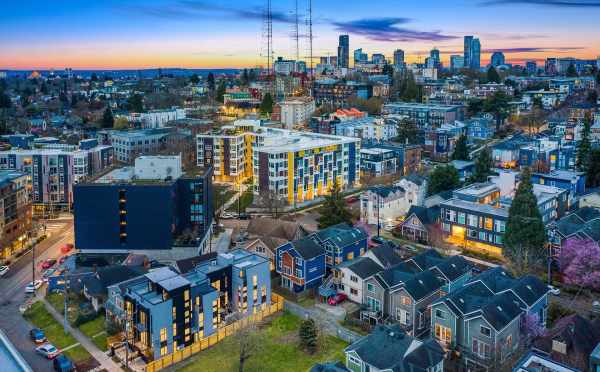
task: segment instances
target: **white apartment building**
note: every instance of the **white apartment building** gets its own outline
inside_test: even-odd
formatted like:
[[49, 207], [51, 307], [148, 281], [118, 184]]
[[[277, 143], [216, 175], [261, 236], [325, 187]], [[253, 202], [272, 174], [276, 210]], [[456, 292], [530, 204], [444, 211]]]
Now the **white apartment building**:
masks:
[[153, 180], [177, 179], [182, 176], [182, 164], [180, 155], [175, 155], [173, 156], [141, 156], [135, 159], [134, 177], [138, 179]]
[[186, 113], [184, 109], [178, 107], [174, 107], [170, 109], [158, 110], [153, 110], [143, 113], [130, 113], [127, 117], [128, 121], [134, 123], [140, 123], [143, 128], [161, 128], [166, 126], [169, 122], [186, 118]]
[[309, 121], [316, 109], [315, 102], [311, 97], [295, 97], [284, 101], [279, 104], [281, 108], [281, 121], [284, 125], [286, 129], [294, 129], [294, 128], [305, 124]]

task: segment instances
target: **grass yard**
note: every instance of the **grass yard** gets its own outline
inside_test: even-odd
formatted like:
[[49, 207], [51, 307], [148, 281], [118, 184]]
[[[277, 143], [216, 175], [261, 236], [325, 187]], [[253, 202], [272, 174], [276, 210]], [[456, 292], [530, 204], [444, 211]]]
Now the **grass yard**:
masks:
[[214, 185], [213, 189], [214, 189], [213, 193], [214, 207], [215, 210], [219, 209], [224, 203], [230, 199], [235, 195], [235, 191], [229, 186], [221, 185]]
[[[246, 191], [242, 193], [241, 198], [239, 198], [239, 206], [240, 212], [244, 213], [247, 207], [248, 207], [252, 204], [254, 195], [253, 194], [252, 190], [246, 190]], [[235, 202], [229, 206], [228, 211], [231, 212], [237, 213], [238, 209], [238, 201]]]
[[[77, 343], [77, 340], [69, 334], [64, 333], [63, 325], [57, 322], [47, 310], [42, 302], [36, 302], [23, 315], [26, 319], [37, 327], [43, 330], [50, 343], [60, 349], [70, 346]], [[64, 351], [64, 354], [76, 363], [91, 358], [91, 355], [80, 345]]]
[[[318, 352], [313, 355], [307, 353], [300, 349], [298, 343], [298, 329], [302, 320], [296, 316], [286, 312], [281, 315], [271, 318], [270, 322], [262, 326], [259, 332], [261, 349], [246, 361], [244, 370], [248, 372], [277, 372], [281, 371], [302, 372], [308, 371], [315, 363], [336, 360], [344, 360], [343, 350], [348, 344], [342, 340], [331, 336], [322, 336], [322, 344]], [[236, 343], [236, 336], [227, 338], [211, 348], [201, 352], [183, 363], [179, 371], [189, 372], [198, 371], [237, 371], [239, 366], [239, 347]]]
[[99, 316], [93, 320], [83, 324], [79, 326], [80, 331], [86, 335], [100, 350], [104, 351], [108, 351], [107, 342], [107, 335], [105, 331], [105, 316]]

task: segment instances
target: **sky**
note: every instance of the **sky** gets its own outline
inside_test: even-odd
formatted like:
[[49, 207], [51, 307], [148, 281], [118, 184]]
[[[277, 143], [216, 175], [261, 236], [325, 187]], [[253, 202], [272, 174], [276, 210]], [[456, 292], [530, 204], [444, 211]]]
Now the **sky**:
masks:
[[[231, 68], [264, 66], [266, 62], [266, 44], [262, 19], [266, 0], [3, 0], [0, 15], [0, 69], [138, 69], [164, 67], [201, 68]], [[422, 61], [433, 47], [440, 49], [443, 61], [448, 62], [450, 54], [462, 54], [464, 34], [479, 37], [482, 45], [482, 65], [488, 62], [490, 52], [503, 50], [509, 63], [522, 63], [526, 60], [541, 61], [549, 56], [562, 57], [597, 58], [600, 54], [600, 0], [332, 0], [313, 0], [313, 56], [336, 55], [338, 36], [343, 33], [350, 34], [350, 50], [361, 48], [368, 53], [383, 53], [391, 59], [395, 49], [404, 49], [408, 62]], [[272, 0], [274, 55], [286, 58], [296, 58], [296, 44], [292, 36], [294, 32], [296, 0]], [[300, 27], [299, 56], [304, 59], [309, 55], [306, 21], [309, 0], [298, 0]]]

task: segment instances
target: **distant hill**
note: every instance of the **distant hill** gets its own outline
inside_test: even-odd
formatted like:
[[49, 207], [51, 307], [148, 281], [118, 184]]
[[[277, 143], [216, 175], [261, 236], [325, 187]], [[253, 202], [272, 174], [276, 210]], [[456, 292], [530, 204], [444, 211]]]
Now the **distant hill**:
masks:
[[[115, 78], [134, 77], [140, 76], [144, 78], [150, 78], [158, 76], [158, 69], [145, 69], [135, 70], [73, 70], [73, 75], [88, 78], [95, 72], [99, 77], [106, 76], [110, 76]], [[211, 72], [216, 75], [230, 75], [239, 73], [240, 69], [195, 69], [173, 68], [162, 68], [162, 75], [185, 76], [190, 76], [197, 73], [200, 76], [207, 76]], [[29, 76], [33, 70], [6, 70], [8, 77], [23, 76]], [[53, 71], [49, 70], [36, 70], [44, 76], [47, 76]], [[63, 75], [67, 73], [63, 70], [54, 70], [54, 73], [58, 75]]]

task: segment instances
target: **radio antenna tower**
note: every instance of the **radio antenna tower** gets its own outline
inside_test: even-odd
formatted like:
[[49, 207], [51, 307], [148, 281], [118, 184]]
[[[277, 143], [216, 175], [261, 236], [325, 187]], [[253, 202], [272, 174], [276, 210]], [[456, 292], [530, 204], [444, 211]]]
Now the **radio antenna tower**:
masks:
[[308, 11], [309, 15], [308, 20], [309, 36], [309, 45], [310, 51], [309, 55], [310, 61], [310, 65], [311, 81], [313, 77], [313, 30], [312, 25], [313, 27], [312, 12], [312, 0], [309, 0], [309, 7]]
[[263, 31], [263, 36], [266, 40], [267, 48], [267, 52], [266, 56], [267, 60], [267, 75], [270, 77], [272, 74], [273, 52], [273, 43], [272, 10], [272, 0], [267, 0], [266, 7], [264, 16]]
[[295, 0], [295, 22], [294, 35], [295, 43], [296, 61], [299, 61], [300, 59], [299, 38], [300, 40], [299, 27], [299, 21], [298, 4], [298, 0]]

